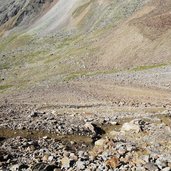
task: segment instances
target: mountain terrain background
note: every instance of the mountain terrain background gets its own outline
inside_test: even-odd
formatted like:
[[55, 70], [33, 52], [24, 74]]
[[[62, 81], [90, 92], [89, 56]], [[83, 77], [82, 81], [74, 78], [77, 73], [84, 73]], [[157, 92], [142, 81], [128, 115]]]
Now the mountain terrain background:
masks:
[[170, 65], [171, 61], [171, 0], [72, 0], [68, 1], [62, 0], [10, 0], [8, 1], [0, 0], [0, 85], [1, 99], [15, 102], [38, 103], [57, 103], [72, 104], [89, 103], [94, 104], [98, 103], [102, 104], [119, 103], [149, 103], [161, 104], [166, 102], [169, 103], [171, 99], [170, 89], [171, 71]]

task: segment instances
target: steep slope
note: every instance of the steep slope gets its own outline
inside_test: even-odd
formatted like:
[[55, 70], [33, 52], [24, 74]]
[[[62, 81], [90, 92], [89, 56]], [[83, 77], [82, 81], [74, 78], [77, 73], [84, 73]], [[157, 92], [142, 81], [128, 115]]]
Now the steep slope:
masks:
[[[169, 67], [171, 60], [171, 46], [170, 10], [171, 4], [169, 0], [128, 0], [124, 1], [110, 0], [81, 0], [67, 1], [61, 0], [59, 1], [43, 1], [43, 5], [32, 19], [26, 17], [20, 24], [9, 28], [13, 28], [8, 36], [4, 36], [0, 41], [0, 67], [1, 79], [0, 84], [2, 93], [14, 91], [21, 91], [25, 92], [26, 88], [34, 91], [42, 87], [49, 87], [55, 85], [63, 92], [59, 87], [67, 82], [72, 82], [76, 87], [74, 92], [79, 92], [79, 84], [75, 85], [74, 80], [95, 76], [94, 82], [99, 79], [99, 75], [106, 76], [121, 71], [129, 72], [161, 67], [168, 65]], [[104, 86], [105, 82], [100, 81], [99, 86]], [[92, 98], [99, 99], [98, 95]], [[5, 27], [7, 22], [0, 27]], [[26, 1], [32, 3], [37, 1]], [[169, 79], [166, 79], [165, 86]], [[64, 96], [67, 97], [67, 90]], [[155, 71], [160, 74], [160, 70]], [[89, 89], [87, 85], [84, 89]], [[161, 88], [161, 86], [156, 86], [156, 88]], [[143, 81], [142, 86], [146, 84]], [[81, 91], [78, 97], [82, 95]], [[114, 94], [112, 98], [116, 97]], [[126, 87], [125, 91], [128, 91]]]
[[11, 0], [7, 2], [0, 2], [2, 6], [1, 8], [0, 21], [0, 25], [4, 29], [10, 29], [18, 26], [22, 27], [22, 30], [30, 25], [31, 27], [26, 29], [39, 33], [44, 32], [42, 33], [58, 32], [62, 29], [66, 29], [70, 30], [73, 28], [77, 28], [85, 30], [91, 30], [99, 28], [103, 28], [110, 25], [117, 25], [120, 20], [125, 18], [130, 15], [135, 11], [139, 9], [147, 0], [121, 1], [114, 1], [110, 0], [106, 1], [100, 0], [75, 0], [71, 1], [59, 0], [31, 0], [17, 1]]
[[12, 0], [6, 1], [0, 0], [1, 7], [0, 8], [0, 33], [3, 34], [5, 30], [6, 31], [17, 27], [22, 27], [22, 29], [26, 28], [27, 27], [31, 24], [37, 19], [42, 16], [45, 12], [46, 11], [50, 10], [50, 8], [58, 1], [54, 0], [20, 0], [16, 1]]
[[45, 34], [57, 31], [58, 29], [58, 31], [62, 28], [63, 28], [69, 24], [70, 19], [72, 15], [73, 9], [74, 8], [75, 8], [77, 4], [78, 7], [79, 0], [74, 0], [66, 2], [65, 0], [60, 0], [57, 4], [53, 6], [51, 10], [49, 11], [42, 17], [36, 22], [34, 24], [32, 27], [31, 31], [40, 32]]

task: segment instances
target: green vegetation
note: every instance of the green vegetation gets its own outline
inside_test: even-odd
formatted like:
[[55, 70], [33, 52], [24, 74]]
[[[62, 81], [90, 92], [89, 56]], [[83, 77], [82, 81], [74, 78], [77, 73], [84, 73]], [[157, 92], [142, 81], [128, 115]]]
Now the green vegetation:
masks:
[[143, 66], [139, 66], [135, 68], [131, 69], [131, 71], [139, 71], [151, 69], [155, 68], [159, 68], [167, 65], [165, 64], [159, 64], [157, 65]]
[[0, 85], [0, 91], [2, 91], [12, 87], [12, 85]]
[[10, 69], [9, 64], [5, 63], [4, 64], [0, 64], [0, 70], [7, 69], [9, 69], [9, 67]]
[[14, 41], [11, 42], [11, 46], [14, 47], [21, 47], [28, 44], [29, 42], [30, 40], [31, 42], [32, 36], [27, 34], [23, 34], [19, 36], [18, 36], [12, 40]]
[[78, 78], [85, 77], [94, 76], [104, 74], [109, 74], [118, 72], [118, 71], [114, 69], [112, 70], [108, 70], [102, 71], [104, 70], [94, 71], [90, 72], [86, 71], [75, 72], [68, 74], [65, 78], [64, 76], [64, 81], [71, 81]]
[[32, 38], [31, 35], [25, 34], [20, 35], [18, 34], [13, 34], [11, 35], [6, 38], [2, 40], [1, 39], [0, 46], [0, 50], [15, 48], [24, 46], [24, 45], [28, 44], [28, 43], [31, 39]]
[[62, 58], [60, 56], [54, 55], [50, 56], [52, 55], [48, 55], [44, 62], [44, 64], [48, 64], [53, 62], [56, 61], [60, 60]]
[[15, 39], [17, 39], [15, 38], [19, 35], [15, 34], [10, 36], [9, 36], [0, 42], [0, 51], [6, 49], [4, 48], [8, 47], [9, 44]]
[[[91, 0], [79, 7], [72, 13], [73, 17], [77, 17], [89, 8], [89, 10], [85, 16], [80, 16], [80, 21], [79, 21], [77, 29], [74, 29], [73, 33], [60, 35], [47, 35], [44, 37], [40, 37], [37, 35], [33, 36], [29, 34], [17, 33], [19, 34], [12, 34], [0, 40], [0, 50], [5, 54], [0, 63], [0, 71], [4, 69], [9, 69], [8, 72], [4, 70], [6, 75], [5, 85], [0, 87], [0, 90], [10, 88], [8, 84], [12, 84], [16, 88], [24, 87], [34, 85], [43, 81], [54, 81], [58, 80], [71, 81], [78, 78], [93, 76], [104, 74], [110, 74], [118, 72], [118, 71], [114, 69], [102, 70], [100, 65], [95, 66], [92, 70], [92, 65], [93, 61], [98, 63], [106, 52], [107, 46], [103, 50], [103, 45], [101, 40], [110, 34], [113, 36], [113, 31], [118, 24], [122, 22], [134, 12], [142, 6], [143, 0], [127, 0], [119, 1], [117, 0], [107, 1], [100, 5], [98, 1]], [[127, 71], [138, 71], [150, 69], [164, 66], [164, 64], [158, 65], [150, 65], [148, 66], [139, 66]], [[109, 44], [113, 42], [109, 40]], [[76, 18], [76, 23], [79, 18]], [[124, 61], [127, 61], [126, 56]], [[78, 26], [82, 27], [80, 30]], [[112, 64], [111, 66], [117, 66]], [[104, 42], [108, 40], [107, 38]], [[112, 60], [112, 53], [111, 58]]]

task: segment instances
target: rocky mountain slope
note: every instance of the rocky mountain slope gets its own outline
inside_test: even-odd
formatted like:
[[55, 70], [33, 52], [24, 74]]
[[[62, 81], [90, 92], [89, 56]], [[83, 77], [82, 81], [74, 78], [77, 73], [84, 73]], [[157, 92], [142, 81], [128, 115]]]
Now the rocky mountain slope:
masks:
[[[139, 67], [156, 67], [170, 64], [170, 46], [171, 42], [170, 35], [170, 1], [166, 0], [162, 1], [133, 0], [119, 1], [115, 0], [111, 1], [96, 0], [92, 1], [86, 0], [76, 0], [67, 2], [63, 0], [57, 1], [11, 1], [1, 1], [1, 11], [0, 15], [1, 31], [2, 37], [0, 41], [0, 57], [1, 61], [0, 65], [1, 79], [4, 79], [1, 85], [23, 86], [20, 84], [26, 84], [30, 86], [32, 81], [40, 83], [44, 80], [53, 80], [55, 79], [64, 80], [82, 75], [90, 75], [96, 73], [112, 72]], [[34, 74], [34, 78], [30, 79]]]
[[7, 0], [0, 0], [0, 170], [56, 171], [61, 170], [96, 170], [100, 171], [107, 170], [154, 170], [171, 171], [171, 166], [171, 136], [171, 65], [171, 0], [165, 0]]

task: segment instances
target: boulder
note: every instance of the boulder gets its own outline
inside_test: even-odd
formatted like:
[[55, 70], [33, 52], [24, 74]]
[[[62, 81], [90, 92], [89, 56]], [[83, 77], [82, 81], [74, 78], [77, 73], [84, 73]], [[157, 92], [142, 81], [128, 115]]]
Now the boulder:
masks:
[[100, 139], [95, 142], [95, 146], [104, 146], [105, 142], [106, 144], [106, 139]]
[[124, 123], [121, 129], [121, 132], [129, 132], [129, 131], [137, 133], [141, 131], [141, 129], [140, 125], [136, 124], [132, 121], [128, 123]]
[[89, 122], [87, 122], [86, 124], [85, 122], [84, 128], [88, 130], [89, 130], [94, 133], [95, 131], [93, 124]]

